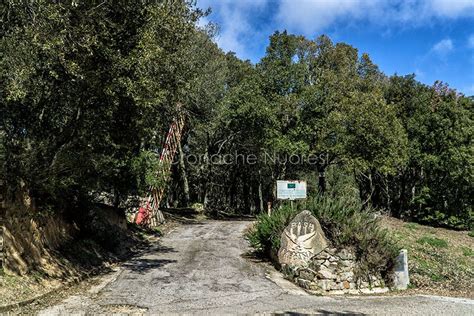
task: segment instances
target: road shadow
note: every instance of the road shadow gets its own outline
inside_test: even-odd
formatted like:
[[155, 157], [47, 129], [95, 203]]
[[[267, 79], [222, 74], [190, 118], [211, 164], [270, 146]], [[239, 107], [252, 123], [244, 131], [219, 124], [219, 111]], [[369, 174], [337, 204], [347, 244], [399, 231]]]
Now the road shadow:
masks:
[[239, 256], [247, 260], [252, 262], [261, 263], [270, 263], [271, 265], [272, 261], [269, 258], [260, 252], [252, 250], [250, 250], [248, 251], [243, 253]]
[[198, 218], [201, 216], [197, 213], [189, 213], [179, 214], [181, 213], [174, 211], [169, 213], [169, 209], [165, 209], [167, 210], [163, 210], [163, 213], [166, 219], [166, 220], [179, 223], [183, 225], [199, 225], [204, 224], [204, 219], [202, 218]]
[[219, 211], [215, 212], [208, 212], [207, 215], [209, 219], [211, 219], [223, 221], [252, 221], [256, 220], [256, 216], [254, 215], [245, 214], [237, 213], [231, 213], [222, 211]]
[[153, 269], [157, 269], [162, 267], [167, 264], [177, 262], [177, 261], [172, 259], [154, 258], [149, 258], [154, 255], [172, 253], [178, 252], [172, 247], [170, 247], [160, 244], [153, 244], [147, 249], [143, 249], [128, 261], [122, 264], [122, 267], [127, 270], [137, 273], [143, 274]]
[[143, 274], [146, 273], [151, 270], [160, 268], [168, 264], [177, 262], [176, 260], [164, 259], [157, 259], [141, 258], [137, 258], [123, 264], [123, 267], [127, 270], [131, 271], [135, 273]]

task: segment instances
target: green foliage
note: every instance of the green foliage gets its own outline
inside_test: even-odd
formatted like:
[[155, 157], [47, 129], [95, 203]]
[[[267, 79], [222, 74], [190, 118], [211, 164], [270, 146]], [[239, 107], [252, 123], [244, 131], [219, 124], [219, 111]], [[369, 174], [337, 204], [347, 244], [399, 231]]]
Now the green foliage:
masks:
[[282, 205], [281, 207], [272, 212], [271, 216], [263, 213], [258, 215], [257, 217], [255, 226], [246, 234], [246, 237], [254, 249], [269, 257], [275, 257], [276, 254], [280, 246], [281, 235], [284, 229], [295, 215], [297, 214], [298, 210], [287, 205]]
[[417, 230], [419, 227], [420, 226], [416, 223], [409, 223], [405, 224], [405, 227], [411, 230]]
[[[443, 226], [471, 229], [473, 224], [474, 171], [472, 119], [474, 100], [459, 94], [439, 82], [430, 87], [417, 82], [414, 77], [385, 76], [366, 54], [345, 43], [334, 43], [325, 35], [313, 40], [283, 32], [275, 32], [271, 37], [264, 57], [255, 65], [239, 59], [232, 53], [224, 54], [212, 40], [218, 30], [212, 24], [201, 28], [197, 22], [205, 14], [187, 1], [162, 1], [116, 5], [107, 1], [98, 7], [92, 3], [57, 3], [42, 0], [18, 5], [0, 4], [2, 19], [0, 47], [1, 171], [12, 197], [20, 191], [28, 192], [36, 207], [44, 213], [65, 210], [80, 210], [105, 193], [112, 196], [117, 206], [131, 195], [141, 195], [150, 186], [166, 186], [161, 174], [156, 154], [161, 150], [163, 139], [179, 103], [186, 114], [186, 125], [180, 156], [191, 154], [199, 158], [197, 163], [183, 162], [172, 170], [168, 202], [175, 203], [184, 195], [208, 209], [252, 213], [264, 212], [268, 201], [274, 201], [276, 179], [295, 178], [307, 179], [311, 194], [323, 193], [336, 202], [344, 189], [333, 190], [339, 176], [345, 177], [352, 193], [362, 200], [362, 207], [383, 209], [396, 216]], [[292, 155], [316, 155], [316, 163], [292, 164], [288, 159]], [[256, 159], [226, 163], [221, 158], [240, 156]]]
[[386, 102], [395, 108], [408, 136], [408, 163], [399, 167], [397, 173], [391, 176], [383, 177], [379, 180], [380, 191], [385, 187], [378, 201], [374, 201], [376, 205], [390, 208], [394, 215], [410, 217], [421, 222], [442, 226], [469, 229], [473, 224], [473, 171], [474, 165], [472, 140], [473, 131], [472, 116], [474, 103], [470, 99], [458, 94], [443, 84], [438, 82], [431, 88], [416, 82], [413, 76], [400, 77], [393, 76], [386, 87], [385, 96]]
[[463, 251], [463, 255], [467, 257], [474, 257], [474, 250], [468, 247], [461, 247], [462, 251]]
[[138, 156], [133, 159], [132, 164], [132, 170], [137, 174], [143, 177], [139, 179], [138, 185], [143, 190], [142, 194], [147, 192], [146, 191], [150, 187], [161, 187], [166, 185], [166, 181], [169, 176], [169, 166], [162, 162], [161, 163], [158, 156], [156, 153], [149, 151], [142, 151]]
[[1, 4], [2, 23], [0, 47], [0, 79], [2, 86], [0, 97], [2, 144], [5, 149], [5, 178], [12, 196], [21, 189], [29, 193], [37, 210], [55, 212], [77, 210], [86, 211], [90, 202], [105, 193], [113, 194], [114, 204], [119, 204], [129, 196], [141, 193], [150, 185], [163, 185], [162, 181], [154, 179], [157, 164], [149, 153], [161, 150], [163, 136], [175, 111], [177, 101], [189, 100], [188, 87], [195, 84], [199, 73], [207, 65], [191, 64], [188, 54], [199, 52], [201, 43], [195, 40], [202, 36], [209, 41], [202, 31], [197, 29], [196, 22], [204, 14], [185, 1], [161, 2], [118, 5], [106, 2], [98, 6], [93, 3], [59, 3], [44, 1], [15, 5]]
[[440, 238], [428, 236], [424, 236], [417, 240], [417, 243], [422, 244], [427, 244], [436, 248], [446, 248], [448, 247], [448, 243], [444, 240]]
[[331, 197], [327, 195], [317, 197], [299, 205], [293, 209], [288, 205], [283, 205], [269, 216], [265, 214], [259, 215], [256, 224], [246, 235], [252, 247], [267, 256], [274, 258], [280, 246], [281, 233], [295, 215], [303, 209], [309, 209], [318, 219], [327, 237], [335, 248], [348, 248], [353, 250], [359, 263], [358, 275], [365, 275], [369, 273], [380, 272], [389, 279], [389, 273], [393, 268], [395, 258], [399, 253], [385, 230], [381, 229], [377, 219], [370, 210], [361, 210], [362, 205], [358, 199], [345, 197]]

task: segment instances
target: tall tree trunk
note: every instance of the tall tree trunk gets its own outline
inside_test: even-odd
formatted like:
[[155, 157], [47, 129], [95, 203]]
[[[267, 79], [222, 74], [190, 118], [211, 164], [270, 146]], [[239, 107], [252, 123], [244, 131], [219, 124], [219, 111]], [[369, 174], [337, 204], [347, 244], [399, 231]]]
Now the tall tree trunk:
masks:
[[243, 194], [244, 210], [246, 213], [247, 211], [249, 215], [251, 212], [250, 202], [249, 198], [250, 192], [250, 187], [247, 181], [244, 181], [243, 186]]
[[406, 204], [405, 201], [406, 199], [405, 194], [406, 182], [406, 178], [404, 174], [402, 177], [400, 192], [398, 216], [399, 217], [401, 218], [403, 213], [404, 213]]
[[325, 171], [326, 167], [324, 166], [320, 166], [318, 169], [318, 175], [319, 173], [318, 180], [318, 190], [321, 195], [323, 195], [326, 191], [326, 184]]
[[209, 161], [209, 152], [210, 144], [209, 135], [207, 135], [206, 150], [203, 157], [203, 162], [200, 168], [200, 176], [201, 180], [200, 191], [201, 204], [202, 202], [205, 210], [209, 201], [209, 196], [208, 198], [209, 190], [208, 185], [210, 176], [211, 174], [211, 165]]
[[263, 198], [262, 185], [261, 172], [259, 169], [259, 175], [258, 188], [259, 206], [259, 211], [262, 212], [264, 211], [264, 203]]
[[187, 175], [186, 168], [184, 160], [184, 153], [180, 142], [178, 142], [179, 163], [179, 167], [180, 175], [182, 181], [184, 197], [184, 202], [185, 206], [189, 206], [190, 196], [189, 185]]

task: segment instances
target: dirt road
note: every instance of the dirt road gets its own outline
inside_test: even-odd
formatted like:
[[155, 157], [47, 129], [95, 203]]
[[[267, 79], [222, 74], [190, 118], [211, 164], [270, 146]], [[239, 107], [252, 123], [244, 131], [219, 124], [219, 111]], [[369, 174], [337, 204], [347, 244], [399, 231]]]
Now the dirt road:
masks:
[[100, 313], [165, 314], [248, 314], [261, 313], [265, 314], [278, 313], [329, 314], [335, 313], [354, 314], [404, 314], [474, 315], [474, 300], [430, 296], [405, 296], [323, 297], [309, 295], [292, 284], [280, 278], [274, 270], [262, 264], [252, 262], [243, 256], [248, 250], [247, 242], [242, 238], [242, 233], [250, 223], [243, 221], [206, 221], [201, 223], [181, 226], [164, 237], [161, 242], [145, 253], [123, 264], [118, 271], [103, 278], [100, 285], [90, 289], [85, 293], [69, 297], [61, 303], [39, 312], [44, 315], [55, 315]]

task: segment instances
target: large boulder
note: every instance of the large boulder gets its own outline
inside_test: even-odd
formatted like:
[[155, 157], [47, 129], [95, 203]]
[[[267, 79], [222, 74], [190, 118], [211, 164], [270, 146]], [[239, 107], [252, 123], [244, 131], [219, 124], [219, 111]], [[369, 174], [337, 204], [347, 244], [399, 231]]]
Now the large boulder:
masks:
[[307, 265], [312, 257], [328, 247], [328, 242], [326, 238], [319, 222], [312, 214], [310, 211], [304, 210], [294, 217], [294, 218], [284, 230], [281, 236], [281, 245], [278, 254], [278, 260], [281, 265], [296, 266], [303, 266]]

